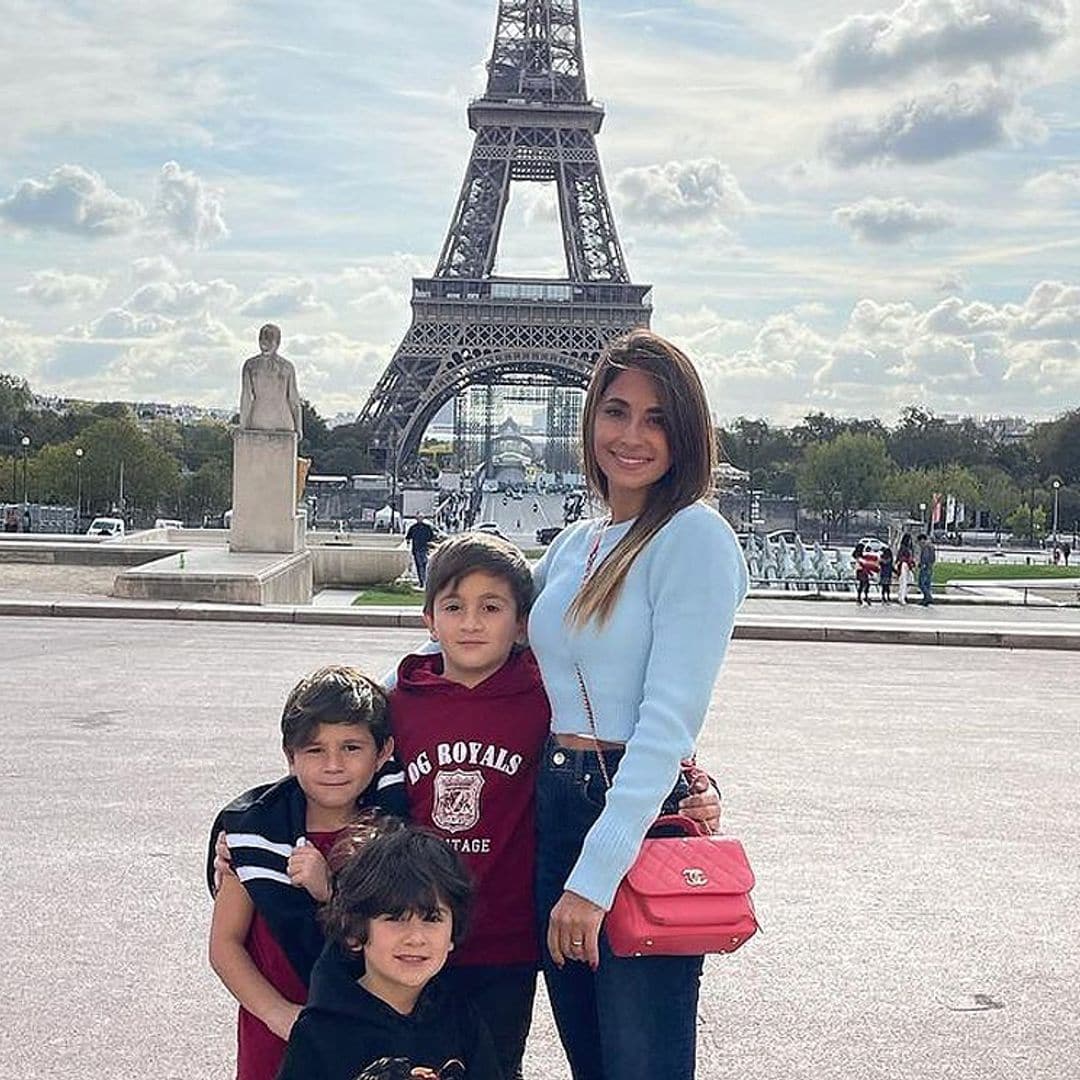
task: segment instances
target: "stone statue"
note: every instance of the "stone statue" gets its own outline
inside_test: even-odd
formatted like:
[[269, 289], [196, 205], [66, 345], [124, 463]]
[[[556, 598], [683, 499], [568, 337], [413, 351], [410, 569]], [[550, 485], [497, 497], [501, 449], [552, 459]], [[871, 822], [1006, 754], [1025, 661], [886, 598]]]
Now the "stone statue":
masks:
[[295, 431], [302, 438], [302, 411], [294, 367], [291, 362], [277, 354], [281, 339], [281, 331], [275, 324], [266, 324], [259, 331], [260, 353], [248, 359], [243, 366], [239, 419], [241, 428], [249, 430]]

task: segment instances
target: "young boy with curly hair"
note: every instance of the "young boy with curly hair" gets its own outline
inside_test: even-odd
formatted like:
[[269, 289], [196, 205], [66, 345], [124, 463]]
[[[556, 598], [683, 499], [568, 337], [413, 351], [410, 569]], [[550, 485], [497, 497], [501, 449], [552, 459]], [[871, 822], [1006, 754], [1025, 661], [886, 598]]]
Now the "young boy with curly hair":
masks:
[[355, 669], [332, 665], [303, 678], [288, 696], [281, 718], [282, 744], [290, 773], [285, 779], [245, 792], [220, 812], [212, 828], [208, 875], [213, 890], [213, 842], [224, 831], [234, 873], [223, 874], [215, 898], [209, 949], [211, 966], [239, 1003], [237, 1080], [273, 1080], [284, 1055], [286, 1040], [306, 998], [311, 970], [325, 943], [316, 915], [330, 894], [329, 852], [361, 814], [374, 811], [404, 816], [407, 811], [400, 772], [390, 763], [393, 751], [386, 696], [380, 685]]
[[294, 1026], [278, 1080], [387, 1080], [396, 1076], [501, 1080], [502, 1076], [488, 1030], [469, 1000], [434, 978], [466, 933], [471, 889], [468, 873], [455, 852], [442, 840], [422, 830], [403, 827], [366, 840], [337, 872], [332, 896], [322, 915], [328, 945], [313, 969], [309, 1000]]

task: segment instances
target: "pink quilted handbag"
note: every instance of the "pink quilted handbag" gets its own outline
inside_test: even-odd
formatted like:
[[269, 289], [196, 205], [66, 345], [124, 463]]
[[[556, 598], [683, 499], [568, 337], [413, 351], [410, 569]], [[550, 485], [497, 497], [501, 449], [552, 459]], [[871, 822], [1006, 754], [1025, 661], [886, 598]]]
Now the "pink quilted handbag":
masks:
[[617, 956], [690, 955], [733, 952], [757, 931], [758, 924], [749, 894], [755, 877], [739, 840], [708, 835], [693, 819], [680, 815], [659, 816], [651, 830], [678, 828], [684, 835], [645, 837], [638, 857], [619, 887], [603, 926], [611, 949]]

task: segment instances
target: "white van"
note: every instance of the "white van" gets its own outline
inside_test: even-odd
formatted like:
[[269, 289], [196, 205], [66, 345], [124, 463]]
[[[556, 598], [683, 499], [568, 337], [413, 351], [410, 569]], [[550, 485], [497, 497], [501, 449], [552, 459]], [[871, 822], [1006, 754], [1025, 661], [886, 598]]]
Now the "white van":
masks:
[[125, 525], [123, 519], [112, 517], [95, 517], [85, 533], [90, 536], [125, 536]]
[[155, 520], [154, 529], [183, 529], [183, 522], [177, 519], [169, 519], [159, 518]]

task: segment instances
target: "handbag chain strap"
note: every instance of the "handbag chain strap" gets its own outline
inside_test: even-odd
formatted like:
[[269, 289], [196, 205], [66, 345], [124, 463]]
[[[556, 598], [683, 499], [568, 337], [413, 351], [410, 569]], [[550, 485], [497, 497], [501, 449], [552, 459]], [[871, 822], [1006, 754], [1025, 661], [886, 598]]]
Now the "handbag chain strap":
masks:
[[[593, 740], [599, 767], [607, 788], [611, 789], [612, 783], [600, 744], [594, 713], [584, 677], [580, 664], [575, 661], [574, 667], [581, 697]], [[601, 544], [611, 521], [610, 514], [595, 536], [587, 556], [582, 579], [582, 587], [586, 584], [592, 575]], [[696, 753], [679, 764], [684, 771], [696, 769]]]
[[[600, 745], [594, 713], [582, 670], [580, 664], [575, 662], [575, 671], [584, 708], [589, 725], [600, 770], [608, 790], [613, 786]], [[592, 575], [601, 544], [611, 521], [610, 515], [597, 532], [587, 557], [582, 580], [582, 587], [586, 584]]]
[[612, 783], [600, 745], [593, 711], [582, 671], [579, 665], [575, 662], [575, 670], [580, 691], [594, 744], [599, 767], [607, 788], [611, 789]]

